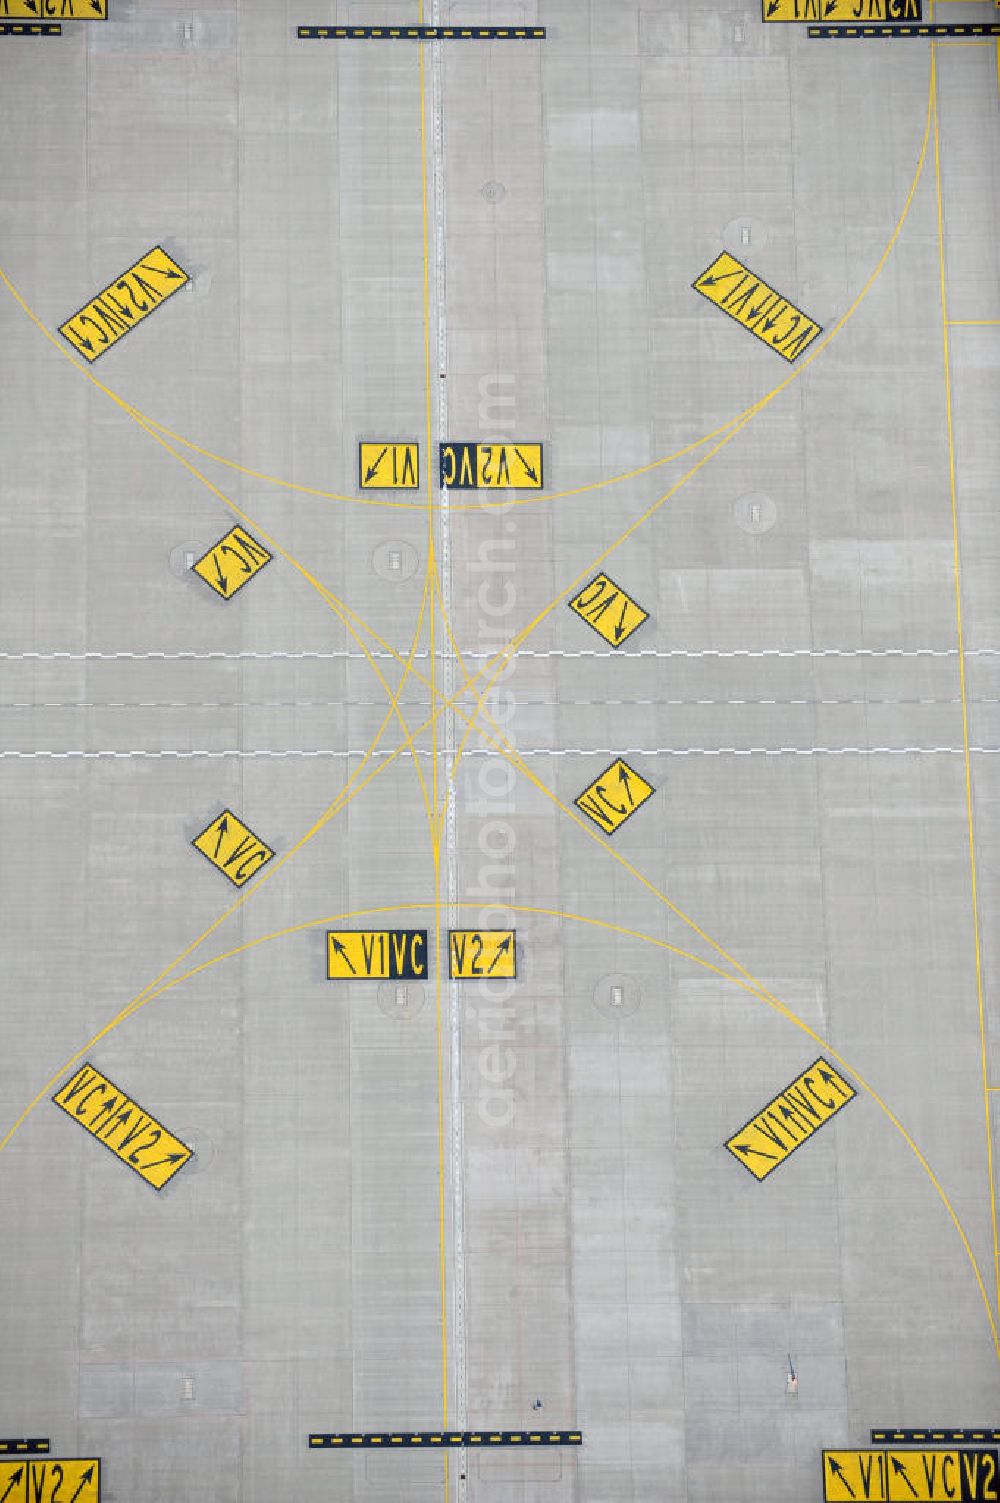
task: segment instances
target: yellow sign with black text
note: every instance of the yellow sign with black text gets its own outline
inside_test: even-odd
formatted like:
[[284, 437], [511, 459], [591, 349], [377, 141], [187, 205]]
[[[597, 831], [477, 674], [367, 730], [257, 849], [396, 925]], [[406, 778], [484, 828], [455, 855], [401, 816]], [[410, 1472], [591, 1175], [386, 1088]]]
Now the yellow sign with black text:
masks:
[[276, 854], [238, 818], [229, 809], [225, 809], [191, 842], [203, 855], [237, 887], [242, 887]]
[[403, 930], [381, 931], [352, 930], [348, 931], [328, 931], [328, 980], [413, 980], [427, 978], [428, 938], [426, 930]]
[[450, 979], [514, 979], [516, 975], [516, 935], [514, 930], [452, 930], [449, 935]]
[[194, 1152], [93, 1066], [86, 1062], [53, 1097], [53, 1101], [156, 1190], [160, 1190], [193, 1156]]
[[101, 1464], [99, 1458], [79, 1459], [55, 1459], [47, 1457], [43, 1460], [25, 1459], [0, 1462], [0, 1503], [100, 1503], [101, 1481]]
[[726, 1142], [725, 1146], [742, 1165], [759, 1181], [763, 1180], [855, 1096], [857, 1091], [821, 1056]]
[[590, 785], [574, 801], [577, 807], [590, 818], [608, 835], [617, 831], [633, 813], [653, 795], [654, 788], [619, 757]]
[[822, 331], [822, 327], [727, 252], [723, 252], [693, 284], [694, 289], [792, 364]]
[[761, 0], [763, 22], [918, 21], [923, 20], [921, 0]]
[[192, 565], [194, 570], [223, 600], [228, 600], [272, 559], [272, 555], [240, 525], [232, 529]]
[[63, 324], [58, 330], [88, 362], [93, 362], [121, 339], [189, 281], [188, 275], [160, 246], [156, 246]]
[[569, 603], [569, 607], [614, 648], [620, 647], [648, 618], [648, 613], [603, 572], [597, 576]]
[[824, 1503], [998, 1503], [998, 1451], [991, 1449], [961, 1450], [828, 1450], [823, 1452]]
[[543, 445], [537, 442], [483, 444], [474, 442], [453, 442], [439, 445], [439, 478], [441, 486], [451, 490], [500, 489], [541, 490], [544, 484]]
[[419, 486], [419, 448], [416, 442], [396, 442], [389, 440], [372, 442], [359, 442], [359, 485], [362, 490], [384, 490], [401, 489], [416, 490]]
[[107, 0], [0, 0], [0, 20], [19, 19], [42, 21], [83, 20], [107, 20]]

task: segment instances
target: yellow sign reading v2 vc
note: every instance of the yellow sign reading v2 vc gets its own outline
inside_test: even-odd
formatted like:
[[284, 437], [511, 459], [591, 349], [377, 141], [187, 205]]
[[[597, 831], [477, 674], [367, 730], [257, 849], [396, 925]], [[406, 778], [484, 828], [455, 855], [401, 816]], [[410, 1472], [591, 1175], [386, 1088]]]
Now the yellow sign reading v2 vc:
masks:
[[206, 552], [192, 567], [197, 574], [223, 599], [228, 600], [272, 559], [272, 555], [243, 528], [237, 525]]
[[870, 21], [922, 21], [921, 0], [761, 0], [763, 22]]
[[417, 442], [372, 441], [359, 442], [359, 486], [363, 490], [407, 489], [414, 490], [419, 487], [419, 451]]
[[723, 252], [693, 284], [693, 288], [792, 364], [822, 331], [822, 327], [727, 252]]
[[267, 863], [276, 853], [271, 849], [228, 809], [224, 809], [191, 843], [237, 887], [241, 887]]
[[473, 442], [452, 442], [439, 445], [440, 484], [452, 490], [491, 488], [510, 489], [542, 489], [544, 484], [543, 444], [536, 442], [482, 444]]
[[655, 789], [619, 757], [590, 785], [574, 801], [577, 807], [586, 814], [607, 834], [612, 834], [644, 803], [653, 795]]
[[828, 1450], [823, 1452], [824, 1503], [998, 1503], [998, 1453], [995, 1449], [959, 1450], [938, 1449], [922, 1451]]
[[100, 1462], [99, 1458], [81, 1459], [55, 1459], [47, 1457], [43, 1460], [28, 1459], [0, 1462], [0, 1500], [4, 1503], [100, 1503]]
[[427, 930], [353, 931], [328, 931], [328, 979], [333, 980], [412, 980], [427, 977]]
[[160, 247], [156, 246], [62, 325], [58, 330], [88, 362], [93, 362], [189, 281], [187, 273]]
[[648, 618], [647, 612], [604, 573], [597, 575], [574, 599], [569, 601], [569, 607], [613, 647], [620, 647]]
[[821, 1056], [725, 1143], [725, 1147], [759, 1181], [763, 1180], [856, 1095], [854, 1088]]
[[0, 0], [0, 20], [13, 19], [26, 19], [48, 21], [75, 20], [107, 20], [107, 0]]
[[514, 979], [516, 975], [516, 935], [514, 930], [490, 930], [486, 931], [452, 930], [449, 935], [450, 979], [473, 979], [493, 977], [499, 979]]
[[95, 1068], [87, 1063], [52, 1097], [53, 1101], [155, 1189], [160, 1190], [192, 1157], [193, 1151]]

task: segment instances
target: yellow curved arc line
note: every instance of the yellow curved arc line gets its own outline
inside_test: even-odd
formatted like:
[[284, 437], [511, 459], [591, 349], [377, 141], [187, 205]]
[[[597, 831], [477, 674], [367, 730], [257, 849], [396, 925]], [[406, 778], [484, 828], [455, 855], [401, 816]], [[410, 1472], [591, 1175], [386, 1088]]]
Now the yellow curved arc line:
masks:
[[[955, 1209], [925, 1155], [883, 1097], [824, 1037], [758, 983], [730, 974], [720, 966], [667, 941], [610, 921], [540, 905], [509, 905], [514, 913], [552, 918], [588, 926], [651, 945], [706, 970], [761, 1001], [801, 1031], [828, 1054], [861, 1087], [905, 1141], [939, 1197], [959, 1237], [976, 1280], [990, 1326], [995, 1350], [1000, 1360], [1000, 1337], [976, 1257]], [[189, 971], [164, 983], [154, 994], [147, 995], [134, 1011], [204, 972], [264, 945], [320, 927], [387, 914], [432, 911], [436, 904], [411, 902], [358, 909], [314, 919], [260, 936], [198, 964]], [[19, 1123], [44, 1099], [55, 1084], [92, 1047], [134, 1013], [126, 1013], [111, 1021], [75, 1054], [39, 1092], [19, 1119]], [[478, 906], [458, 899], [460, 909]], [[0, 1143], [1, 1152], [15, 1128]]]

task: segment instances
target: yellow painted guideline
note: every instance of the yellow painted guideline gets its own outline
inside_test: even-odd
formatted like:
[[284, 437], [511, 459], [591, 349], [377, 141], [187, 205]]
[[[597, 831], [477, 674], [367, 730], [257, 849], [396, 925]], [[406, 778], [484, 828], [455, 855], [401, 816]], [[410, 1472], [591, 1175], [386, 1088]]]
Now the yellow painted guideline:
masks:
[[58, 330], [88, 362], [93, 362], [189, 281], [187, 274], [160, 246], [156, 246], [62, 325]]
[[606, 833], [614, 833], [654, 792], [654, 788], [619, 757], [575, 799], [575, 805], [586, 814]]
[[225, 808], [191, 843], [237, 887], [241, 887], [276, 854], [236, 816]]
[[601, 573], [591, 580], [577, 596], [568, 602], [569, 607], [613, 647], [620, 647], [648, 618], [648, 613], [606, 574]]
[[921, 0], [761, 0], [762, 20], [766, 22], [919, 21], [923, 20]]
[[829, 1450], [823, 1452], [824, 1503], [998, 1503], [998, 1454], [996, 1450], [938, 1450]]
[[514, 930], [451, 930], [449, 935], [450, 979], [498, 978], [514, 979], [516, 975], [516, 935]]
[[107, 20], [107, 0], [0, 0], [0, 19], [19, 19], [49, 21], [74, 20]]
[[359, 443], [359, 485], [362, 490], [386, 490], [405, 489], [414, 490], [419, 488], [419, 451], [417, 442], [402, 442], [386, 440], [373, 442], [363, 441]]
[[391, 980], [422, 979], [427, 976], [428, 943], [426, 930], [348, 930], [344, 931], [328, 931], [328, 980]]
[[538, 442], [500, 443], [452, 442], [439, 445], [439, 483], [451, 490], [466, 490], [486, 488], [532, 490], [541, 490], [544, 484], [543, 445]]
[[92, 1065], [84, 1063], [74, 1076], [53, 1095], [52, 1100], [156, 1190], [160, 1190], [193, 1157], [193, 1151]]
[[194, 571], [223, 599], [228, 600], [272, 559], [271, 553], [240, 525], [232, 529], [206, 552], [193, 566]]
[[822, 327], [727, 252], [722, 252], [693, 284], [694, 289], [774, 350], [792, 364], [822, 331]]
[[763, 1180], [856, 1095], [854, 1088], [821, 1056], [727, 1141], [725, 1146], [742, 1165], [759, 1181]]

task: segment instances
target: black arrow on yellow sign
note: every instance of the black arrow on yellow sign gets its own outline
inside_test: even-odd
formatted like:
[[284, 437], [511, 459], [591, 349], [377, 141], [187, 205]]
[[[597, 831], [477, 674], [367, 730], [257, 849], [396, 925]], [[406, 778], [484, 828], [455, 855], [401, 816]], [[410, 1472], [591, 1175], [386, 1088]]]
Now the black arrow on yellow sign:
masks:
[[348, 953], [347, 947], [331, 932], [329, 935], [329, 941], [336, 954], [342, 958], [352, 973], [357, 976], [357, 972], [352, 962]]
[[515, 453], [520, 460], [526, 472], [534, 484], [538, 484], [538, 475], [534, 468], [530, 465], [520, 449], [515, 446]]
[[[843, 1468], [833, 1457], [828, 1457], [828, 1463], [831, 1471], [838, 1482], [845, 1488], [852, 1498], [857, 1497], [847, 1478]], [[771, 1157], [771, 1155], [761, 1155], [765, 1157]]]
[[8, 1485], [0, 1499], [0, 1503], [4, 1503], [14, 1487], [18, 1485], [24, 1473], [23, 1465], [12, 1474]]
[[918, 1498], [918, 1493], [911, 1480], [904, 1464], [899, 1458], [894, 1455], [890, 1455], [890, 1463], [897, 1477], [901, 1477], [908, 1487], [911, 1494], [914, 1498]]
[[512, 936], [508, 934], [504, 940], [499, 944], [493, 959], [487, 969], [487, 974], [492, 973], [502, 956], [509, 952], [512, 941]]
[[81, 1476], [81, 1480], [69, 1503], [75, 1503], [75, 1501], [85, 1486], [88, 1486], [92, 1479], [94, 1469], [91, 1465]]
[[366, 485], [372, 481], [377, 473], [382, 460], [388, 451], [388, 444], [382, 448], [382, 450], [376, 458], [369, 466], [365, 474], [364, 481]]

